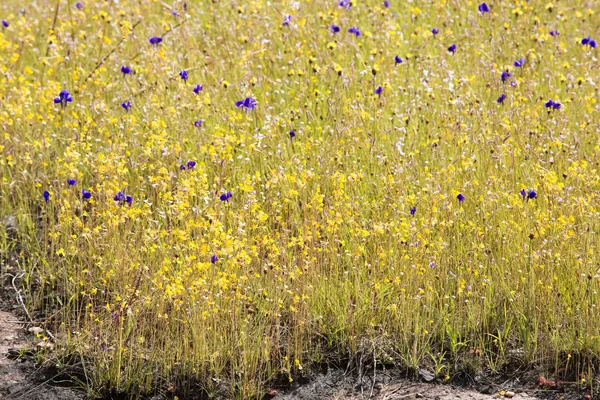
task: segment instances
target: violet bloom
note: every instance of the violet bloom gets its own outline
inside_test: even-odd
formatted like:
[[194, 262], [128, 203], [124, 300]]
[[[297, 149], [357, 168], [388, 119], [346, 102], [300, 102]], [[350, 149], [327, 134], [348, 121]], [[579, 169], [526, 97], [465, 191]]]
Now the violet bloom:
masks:
[[124, 101], [121, 105], [123, 109], [124, 108], [127, 112], [128, 111], [131, 109], [132, 105], [132, 104], [129, 100], [125, 102]]
[[132, 196], [128, 195], [127, 195], [125, 199], [125, 202], [131, 205], [133, 200]]
[[180, 78], [186, 82], [187, 82], [188, 78], [188, 72], [185, 70], [181, 70], [179, 73]]
[[545, 107], [549, 109], [549, 111], [555, 109], [553, 110], [557, 110], [560, 109], [562, 105], [558, 102], [552, 101], [554, 100], [550, 100], [544, 104]]
[[465, 197], [462, 193], [459, 193], [457, 196], [457, 200], [462, 203], [463, 202], [464, 202], [466, 198]]
[[3, 19], [1, 23], [3, 24], [1, 25], [5, 28], [8, 28], [9, 26], [9, 25], [8, 21], [7, 21]]
[[503, 104], [503, 103], [506, 98], [506, 96], [503, 92], [497, 100], [496, 99], [497, 103]]
[[394, 59], [395, 65], [397, 65], [403, 63], [403, 61], [398, 55], [397, 56], [396, 55]]
[[527, 197], [528, 201], [529, 199], [533, 199], [537, 197], [537, 193], [533, 190], [529, 190], [529, 192], [527, 193]]
[[296, 135], [295, 130], [293, 129], [291, 129], [289, 133], [290, 138], [293, 139]]
[[439, 33], [439, 29], [434, 27], [431, 31], [434, 36], [438, 34]]
[[557, 30], [553, 30], [549, 32], [550, 36], [555, 37], [559, 35], [559, 31]]
[[183, 171], [187, 169], [186, 168], [185, 164], [181, 164], [179, 168], [182, 172]]
[[286, 15], [284, 19], [283, 26], [289, 26], [289, 24], [291, 20], [292, 16], [290, 15]]
[[245, 109], [250, 110], [255, 109], [257, 105], [257, 101], [253, 98], [251, 97], [247, 97], [246, 99], [238, 101], [235, 103], [236, 107]]
[[76, 180], [74, 179], [67, 179], [67, 184], [70, 186], [74, 186], [76, 184]]
[[198, 84], [194, 87], [193, 92], [197, 95], [198, 95], [200, 91], [204, 90], [203, 89], [203, 86], [202, 86]]
[[385, 8], [389, 8], [390, 6], [390, 2], [386, 0], [384, 2], [384, 6]]
[[54, 103], [57, 104], [61, 104], [61, 107], [64, 108], [66, 107], [68, 102], [72, 102], [73, 100], [72, 96], [70, 95], [69, 91], [65, 90], [62, 90], [56, 98], [54, 98]]
[[76, 8], [80, 10], [83, 8], [83, 3], [79, 2], [78, 1], [75, 5]]
[[187, 165], [188, 169], [192, 169], [196, 166], [196, 162], [191, 160], [187, 162]]
[[516, 67], [522, 67], [524, 65], [525, 61], [525, 59], [523, 58], [521, 58], [516, 61], [515, 61], [513, 65]]
[[82, 199], [85, 200], [89, 200], [91, 197], [91, 192], [87, 190], [83, 189], [82, 190]]
[[449, 46], [447, 50], [453, 54], [455, 53], [457, 48], [456, 44], [451, 44], [453, 45]]
[[210, 262], [213, 264], [217, 263], [218, 259], [219, 258], [215, 255], [212, 255], [210, 259]]
[[149, 39], [149, 43], [156, 46], [162, 42], [164, 40], [160, 37], [154, 36]]
[[584, 38], [581, 40], [581, 44], [585, 46], [586, 45], [590, 47], [591, 48], [596, 48], [597, 46], [597, 44], [595, 40], [588, 36], [587, 38]]
[[125, 201], [126, 199], [126, 198], [125, 194], [121, 191], [119, 191], [113, 198], [114, 201], [120, 203]]
[[382, 93], [382, 87], [380, 86], [378, 87], [374, 90], [374, 94], [378, 95], [380, 97]]
[[361, 36], [361, 33], [359, 29], [355, 27], [352, 27], [348, 29], [349, 34], [350, 33], [353, 34], [358, 37]]
[[505, 81], [513, 75], [507, 70], [506, 70], [501, 73], [501, 78], [502, 82], [507, 82]]
[[202, 127], [203, 123], [203, 120], [198, 120], [194, 121], [194, 126], [200, 128], [198, 127]]
[[130, 74], [131, 74], [132, 71], [131, 68], [127, 67], [128, 66], [123, 65], [120, 70], [122, 72], [124, 76]]
[[482, 15], [486, 13], [486, 12], [489, 13], [490, 11], [490, 9], [486, 3], [482, 3], [478, 6], [478, 10], [482, 13]]
[[352, 4], [353, 3], [349, 0], [343, 0], [339, 2], [339, 6], [342, 7], [346, 8], [348, 11], [351, 8]]
[[50, 199], [50, 194], [47, 190], [43, 192], [43, 197], [46, 202], [47, 203]]
[[526, 199], [527, 195], [527, 191], [526, 193], [525, 189], [523, 189], [520, 191], [520, 195], [524, 198], [522, 199]]
[[232, 193], [231, 192], [227, 192], [220, 195], [219, 199], [223, 202], [228, 202], [231, 197], [232, 197]]
[[331, 25], [331, 29], [334, 34], [340, 32], [340, 27], [335, 25]]
[[417, 209], [416, 206], [413, 206], [410, 210], [410, 215], [415, 215]]

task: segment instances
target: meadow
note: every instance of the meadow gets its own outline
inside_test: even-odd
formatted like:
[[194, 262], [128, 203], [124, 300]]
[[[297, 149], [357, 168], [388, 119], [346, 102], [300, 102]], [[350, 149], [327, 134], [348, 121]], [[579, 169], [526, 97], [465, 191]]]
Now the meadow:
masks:
[[482, 371], [493, 374], [518, 366], [542, 366], [550, 375], [592, 387], [600, 353], [600, 208], [600, 66], [596, 41], [600, 39], [600, 10], [594, 0], [553, 1], [377, 0], [234, 1], [4, 1], [0, 7], [0, 217], [15, 224], [0, 237], [2, 273], [11, 274], [30, 316], [46, 330], [38, 336], [56, 346], [38, 356], [61, 363], [77, 363], [83, 370], [81, 381], [91, 395], [117, 391], [135, 399], [159, 391], [187, 394], [197, 391], [239, 399], [261, 398], [272, 382], [293, 382], [325, 362], [344, 366], [368, 359], [372, 365], [411, 371], [427, 366], [443, 381]]

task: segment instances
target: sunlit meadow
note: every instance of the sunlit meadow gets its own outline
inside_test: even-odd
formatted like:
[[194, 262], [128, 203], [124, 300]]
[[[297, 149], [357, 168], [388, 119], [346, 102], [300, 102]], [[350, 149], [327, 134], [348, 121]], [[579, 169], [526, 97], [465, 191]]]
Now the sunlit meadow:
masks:
[[409, 372], [428, 367], [442, 380], [482, 371], [493, 374], [517, 365], [538, 365], [589, 385], [600, 348], [600, 288], [599, 61], [600, 19], [596, 1], [405, 1], [395, 0], [219, 1], [4, 1], [0, 7], [0, 150], [0, 216], [17, 231], [0, 237], [2, 272], [11, 271], [30, 315], [51, 333], [40, 335], [57, 346], [41, 356], [83, 365], [83, 382], [91, 392], [124, 392], [133, 398], [158, 391], [219, 393], [238, 398], [260, 398], [272, 382], [293, 382], [322, 363], [384, 365]]

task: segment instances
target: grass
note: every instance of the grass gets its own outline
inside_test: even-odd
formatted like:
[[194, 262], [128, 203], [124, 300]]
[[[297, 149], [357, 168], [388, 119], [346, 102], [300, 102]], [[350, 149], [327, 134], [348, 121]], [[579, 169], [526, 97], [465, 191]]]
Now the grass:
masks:
[[[590, 385], [600, 344], [599, 311], [599, 160], [598, 50], [579, 42], [586, 37], [600, 39], [599, 21], [593, 1], [494, 1], [483, 16], [472, 1], [399, 2], [359, 1], [347, 10], [335, 1], [273, 2], [176, 1], [85, 2], [80, 10], [71, 0], [23, 4], [9, 0], [1, 8], [8, 25], [0, 31], [0, 178], [0, 215], [16, 217], [16, 233], [0, 238], [4, 272], [13, 253], [28, 309], [44, 316], [43, 324], [56, 338], [55, 358], [65, 354], [82, 360], [89, 392], [121, 391], [133, 398], [167, 388], [184, 393], [199, 389], [243, 399], [260, 398], [274, 379], [295, 380], [318, 363], [369, 354], [376, 362], [410, 370], [429, 364], [442, 379], [472, 370], [501, 371], [516, 362], [563, 371]], [[247, 110], [234, 104], [250, 96], [258, 101], [256, 108]], [[52, 100], [67, 89], [74, 101], [57, 104]], [[560, 110], [543, 106], [549, 99], [561, 103]], [[164, 40], [155, 46], [148, 42], [153, 35]], [[133, 200], [113, 200], [119, 191]], [[511, 75], [502, 83], [501, 73], [507, 69]], [[346, 32], [354, 25], [361, 36]], [[512, 64], [524, 57], [522, 68]]]

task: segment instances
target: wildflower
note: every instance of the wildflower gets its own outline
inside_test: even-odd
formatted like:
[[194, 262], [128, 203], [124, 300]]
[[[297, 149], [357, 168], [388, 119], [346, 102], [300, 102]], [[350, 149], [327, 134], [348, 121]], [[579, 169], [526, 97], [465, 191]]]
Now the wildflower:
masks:
[[527, 197], [528, 201], [529, 199], [533, 199], [537, 197], [537, 193], [533, 190], [529, 190], [529, 192], [527, 193]]
[[435, 28], [432, 28], [431, 32], [434, 36], [438, 34], [439, 33], [439, 29], [434, 27]]
[[503, 92], [497, 100], [496, 99], [497, 103], [503, 104], [503, 103], [506, 98], [506, 96]]
[[198, 120], [194, 121], [194, 126], [200, 128], [198, 127], [202, 127], [203, 123], [203, 120]]
[[289, 26], [289, 24], [291, 20], [292, 16], [290, 15], [286, 15], [284, 19], [283, 26]]
[[351, 8], [352, 4], [352, 2], [348, 0], [343, 0], [339, 2], [339, 6], [342, 7], [346, 8], [348, 11]]
[[403, 61], [397, 54], [394, 59], [395, 65], [397, 65], [403, 63]]
[[331, 25], [331, 29], [334, 34], [340, 32], [340, 27], [335, 25]]
[[203, 89], [203, 85], [202, 87], [200, 84], [198, 84], [194, 87], [193, 92], [197, 95], [198, 95], [200, 91], [204, 90]]
[[587, 45], [591, 48], [596, 48], [597, 46], [597, 44], [595, 40], [588, 36], [588, 37], [582, 39], [581, 42], [582, 45]]
[[7, 21], [3, 19], [1, 23], [3, 24], [1, 25], [5, 28], [8, 28], [9, 26], [9, 25], [8, 21]]
[[559, 31], [557, 30], [553, 30], [549, 32], [550, 36], [555, 37], [559, 35]]
[[181, 164], [179, 168], [181, 171], [186, 170], [186, 168], [185, 164]]
[[128, 195], [127, 195], [125, 199], [126, 203], [131, 204], [132, 204], [133, 199], [132, 196]]
[[128, 66], [123, 65], [120, 70], [122, 72], [124, 76], [130, 74], [131, 74], [132, 71], [131, 68], [127, 67]]
[[523, 58], [521, 58], [516, 61], [515, 61], [513, 65], [516, 67], [522, 67], [524, 65], [525, 61], [525, 59]]
[[45, 199], [46, 203], [49, 201], [50, 198], [50, 194], [47, 190], [43, 192], [43, 198]]
[[149, 43], [156, 46], [162, 42], [164, 40], [160, 37], [154, 36], [149, 39]]
[[231, 192], [227, 192], [220, 195], [219, 199], [223, 202], [228, 202], [231, 197], [232, 197], [232, 193]]
[[212, 255], [210, 259], [210, 261], [213, 265], [214, 264], [218, 261], [218, 257], [216, 255]]
[[254, 98], [250, 97], [247, 97], [246, 99], [238, 101], [235, 103], [236, 107], [241, 108], [239, 107], [249, 110], [256, 108], [257, 102]]
[[462, 193], [459, 193], [457, 196], [458, 201], [460, 202], [464, 202], [466, 198], [465, 197]]
[[413, 215], [415, 215], [417, 209], [416, 206], [413, 206], [410, 210], [410, 214]]
[[132, 103], [128, 100], [129, 101], [124, 102], [121, 104], [122, 108], [124, 108], [127, 112], [132, 107]]
[[451, 44], [453, 45], [449, 46], [447, 50], [453, 54], [455, 53], [457, 48], [456, 44]]
[[87, 200], [91, 198], [91, 192], [87, 190], [83, 189], [82, 190], [82, 196], [83, 200]]
[[76, 180], [74, 179], [67, 179], [67, 184], [70, 186], [74, 186], [76, 184]]
[[384, 1], [384, 6], [385, 8], [389, 8], [390, 6], [390, 2], [387, 0]]
[[289, 133], [290, 138], [294, 138], [296, 135], [295, 130], [293, 129], [291, 129]]
[[486, 12], [489, 13], [490, 11], [490, 9], [486, 3], [482, 3], [478, 6], [478, 10], [482, 13], [482, 15], [486, 13]]
[[382, 92], [382, 87], [381, 86], [377, 87], [374, 91], [374, 95], [375, 94], [379, 96], [381, 96]]
[[552, 101], [554, 100], [550, 100], [544, 104], [545, 107], [551, 109], [560, 109], [562, 105], [558, 102]]
[[54, 98], [54, 103], [57, 104], [61, 104], [61, 107], [66, 107], [67, 103], [73, 101], [73, 99], [68, 90], [62, 90], [56, 98]]
[[180, 78], [184, 81], [187, 82], [188, 78], [188, 72], [185, 70], [181, 70], [179, 73]]
[[132, 204], [133, 199], [132, 196], [128, 195], [126, 195], [121, 191], [114, 196], [113, 200], [121, 205], [125, 203]]
[[187, 162], [187, 165], [188, 169], [192, 169], [196, 166], [196, 162], [191, 160]]
[[79, 2], [78, 1], [75, 5], [76, 8], [80, 10], [83, 8], [83, 3]]
[[501, 74], [501, 78], [502, 82], [504, 82], [513, 75], [507, 70], [504, 70]]
[[520, 194], [523, 198], [524, 200], [527, 196], [527, 191], [526, 193], [525, 189], [522, 189], [520, 192]]
[[361, 33], [359, 29], [355, 27], [352, 27], [348, 29], [348, 32], [353, 34], [358, 37], [362, 34]]

